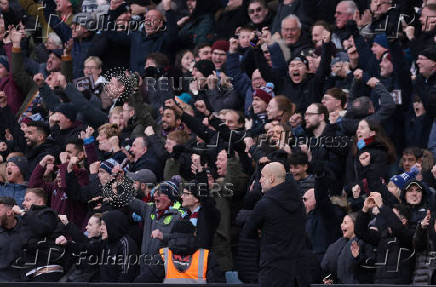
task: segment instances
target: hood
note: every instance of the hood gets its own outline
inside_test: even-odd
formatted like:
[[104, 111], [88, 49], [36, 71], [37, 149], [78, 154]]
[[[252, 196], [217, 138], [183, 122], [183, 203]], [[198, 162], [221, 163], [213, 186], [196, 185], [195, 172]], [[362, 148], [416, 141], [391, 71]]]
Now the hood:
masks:
[[[405, 184], [404, 190], [401, 191], [400, 198], [403, 203], [411, 207], [412, 207], [412, 209], [424, 207], [427, 205], [428, 192], [428, 188], [426, 184], [424, 182], [413, 179], [414, 180], [411, 180]], [[406, 203], [405, 197], [406, 189], [409, 185], [409, 184], [413, 183], [414, 182], [421, 186], [422, 188], [422, 196], [421, 203], [415, 206], [410, 205]]]
[[107, 230], [108, 238], [108, 242], [113, 242], [118, 240], [122, 237], [128, 233], [128, 229], [129, 223], [126, 215], [120, 211], [118, 210], [113, 210], [111, 211], [105, 212], [102, 217], [103, 221], [105, 221]]
[[284, 209], [290, 212], [295, 212], [299, 207], [303, 208], [302, 201], [300, 197], [300, 193], [295, 181], [292, 178], [286, 177], [286, 181], [265, 193], [264, 197], [268, 198], [274, 201], [278, 205]]
[[58, 152], [58, 148], [53, 139], [47, 138], [45, 142], [38, 146], [32, 147], [27, 147], [28, 149], [26, 153], [26, 157], [29, 159], [31, 159], [36, 157], [41, 153], [45, 151], [50, 151], [50, 155], [51, 154], [55, 152]]
[[168, 248], [178, 255], [190, 255], [194, 253], [198, 248], [197, 238], [191, 234], [181, 233], [170, 233], [170, 238], [168, 242]]

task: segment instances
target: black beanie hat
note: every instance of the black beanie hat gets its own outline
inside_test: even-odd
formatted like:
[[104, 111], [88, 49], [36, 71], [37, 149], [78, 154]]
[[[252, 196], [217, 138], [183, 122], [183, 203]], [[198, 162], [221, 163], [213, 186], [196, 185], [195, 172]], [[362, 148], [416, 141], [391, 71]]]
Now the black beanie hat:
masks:
[[436, 61], [436, 47], [430, 47], [423, 50], [423, 51], [418, 54], [419, 55], [421, 55], [427, 57], [429, 60]]
[[195, 228], [192, 223], [188, 220], [180, 220], [175, 222], [171, 230], [171, 233], [179, 233], [190, 234], [194, 234], [195, 230]]
[[208, 60], [200, 60], [195, 64], [195, 68], [197, 68], [199, 72], [201, 72], [202, 73], [204, 77], [209, 77], [209, 75], [213, 74], [213, 71], [215, 71], [215, 67], [212, 61]]
[[58, 112], [63, 114], [64, 115], [73, 122], [76, 120], [76, 113], [75, 108], [72, 104], [68, 103], [61, 103], [55, 108], [55, 112]]

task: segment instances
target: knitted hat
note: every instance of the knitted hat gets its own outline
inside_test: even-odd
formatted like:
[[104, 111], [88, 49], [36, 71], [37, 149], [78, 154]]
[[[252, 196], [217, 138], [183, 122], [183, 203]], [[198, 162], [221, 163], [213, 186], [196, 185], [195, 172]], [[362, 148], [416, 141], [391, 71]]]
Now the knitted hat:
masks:
[[375, 37], [373, 42], [381, 46], [386, 49], [388, 49], [388, 43], [386, 35], [383, 33], [379, 34], [378, 33]]
[[135, 172], [127, 172], [127, 177], [134, 181], [138, 181], [141, 183], [156, 183], [156, 177], [154, 173], [151, 170], [147, 169], [142, 169]]
[[62, 103], [55, 107], [55, 112], [57, 112], [62, 113], [65, 117], [69, 119], [73, 122], [76, 120], [76, 114], [77, 116], [75, 109], [73, 105], [69, 103]]
[[413, 166], [410, 171], [411, 172], [406, 172], [398, 175], [394, 175], [390, 180], [391, 181], [401, 190], [403, 190], [407, 183], [414, 179], [419, 172], [415, 165]]
[[8, 60], [6, 56], [0, 56], [0, 64], [4, 66], [9, 73], [9, 65]]
[[179, 220], [175, 222], [171, 230], [171, 233], [179, 233], [194, 234], [195, 230], [195, 228], [191, 222], [192, 221], [186, 220]]
[[429, 47], [421, 52], [417, 54], [420, 55], [427, 57], [429, 60], [436, 61], [436, 47]]
[[25, 179], [27, 178], [28, 174], [28, 162], [26, 157], [20, 156], [16, 156], [18, 157], [14, 157], [10, 158], [7, 162], [9, 163], [10, 162], [16, 165]]
[[164, 194], [168, 196], [171, 201], [171, 202], [175, 202], [178, 200], [179, 196], [179, 192], [178, 187], [174, 182], [170, 181], [164, 181], [152, 189], [151, 194], [151, 196], [154, 196], [154, 193], [157, 191]]
[[259, 98], [268, 104], [269, 102], [272, 98], [272, 96], [263, 89], [255, 89], [252, 96], [254, 97], [258, 97]]
[[299, 55], [295, 56], [294, 58], [292, 58], [290, 62], [295, 61], [299, 61], [303, 62], [307, 67], [308, 65], [308, 61], [304, 55]]
[[229, 42], [225, 40], [217, 40], [219, 41], [215, 41], [212, 46], [211, 49], [212, 52], [216, 49], [222, 50], [226, 52], [229, 50]]
[[103, 169], [111, 175], [112, 175], [112, 170], [115, 166], [119, 164], [115, 159], [111, 158], [108, 159], [100, 163], [100, 168]]
[[53, 49], [49, 50], [50, 52], [51, 53], [52, 53], [59, 58], [62, 58], [63, 52], [63, 50], [61, 49]]
[[331, 60], [331, 66], [332, 66], [339, 62], [349, 62], [349, 59], [347, 53], [343, 52], [338, 52], [340, 53], [337, 53], [335, 58]]
[[194, 67], [200, 72], [202, 73], [204, 77], [207, 77], [212, 74], [215, 69], [215, 66], [212, 61], [208, 60], [201, 60], [197, 62]]

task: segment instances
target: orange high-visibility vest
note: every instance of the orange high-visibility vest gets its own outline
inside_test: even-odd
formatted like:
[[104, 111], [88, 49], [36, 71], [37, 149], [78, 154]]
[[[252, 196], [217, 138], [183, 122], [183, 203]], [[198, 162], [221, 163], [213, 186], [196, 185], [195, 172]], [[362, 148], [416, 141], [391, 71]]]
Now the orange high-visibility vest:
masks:
[[190, 284], [194, 283], [207, 283], [206, 278], [208, 260], [209, 250], [205, 249], [198, 249], [192, 256], [191, 264], [188, 269], [184, 272], [180, 272], [175, 266], [172, 258], [173, 252], [168, 248], [163, 248], [159, 250], [159, 251], [164, 261], [165, 273], [166, 274], [163, 283], [186, 283]]

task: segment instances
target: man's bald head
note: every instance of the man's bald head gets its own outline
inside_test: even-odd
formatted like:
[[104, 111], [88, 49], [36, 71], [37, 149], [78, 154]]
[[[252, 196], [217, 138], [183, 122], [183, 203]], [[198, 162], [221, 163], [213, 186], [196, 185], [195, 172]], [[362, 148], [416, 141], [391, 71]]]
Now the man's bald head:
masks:
[[286, 171], [283, 165], [283, 164], [277, 162], [273, 162], [268, 164], [262, 169], [260, 182], [262, 187], [262, 192], [266, 192], [272, 188], [284, 182], [285, 180], [286, 175]]

